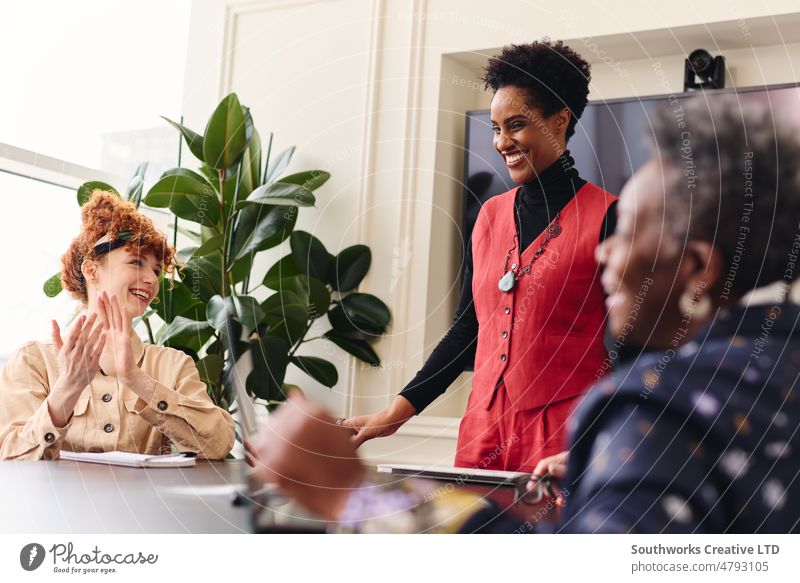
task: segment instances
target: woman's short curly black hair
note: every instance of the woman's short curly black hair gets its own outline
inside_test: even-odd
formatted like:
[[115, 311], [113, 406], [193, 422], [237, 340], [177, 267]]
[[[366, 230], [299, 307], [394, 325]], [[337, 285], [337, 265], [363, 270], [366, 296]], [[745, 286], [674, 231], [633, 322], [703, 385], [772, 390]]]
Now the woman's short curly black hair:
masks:
[[782, 281], [790, 285], [800, 274], [800, 195], [800, 142], [795, 125], [784, 119], [766, 104], [742, 103], [737, 96], [714, 96], [710, 98], [696, 96], [679, 98], [678, 103], [659, 110], [653, 120], [653, 156], [661, 162], [665, 183], [664, 221], [666, 233], [679, 246], [690, 240], [710, 242], [721, 252], [727, 263], [720, 292], [735, 299], [754, 288]]
[[548, 117], [567, 107], [571, 116], [566, 132], [567, 141], [574, 133], [575, 127], [587, 104], [591, 74], [589, 63], [561, 41], [551, 42], [548, 38], [528, 44], [506, 46], [499, 55], [492, 57], [487, 64], [483, 78], [485, 88], [495, 91], [509, 85], [527, 90], [530, 100], [529, 106], [540, 109], [544, 117]]

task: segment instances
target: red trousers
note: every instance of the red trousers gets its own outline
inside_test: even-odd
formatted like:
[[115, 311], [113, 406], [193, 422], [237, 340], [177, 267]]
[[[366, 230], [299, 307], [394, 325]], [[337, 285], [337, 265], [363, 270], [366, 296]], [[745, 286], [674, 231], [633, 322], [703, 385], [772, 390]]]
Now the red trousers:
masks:
[[567, 447], [567, 422], [573, 410], [583, 396], [581, 395], [532, 409], [519, 410], [509, 398], [502, 379], [490, 399], [488, 409], [484, 399], [470, 399], [467, 411], [460, 424], [457, 450], [454, 463], [455, 467], [531, 472], [540, 459], [563, 452]]

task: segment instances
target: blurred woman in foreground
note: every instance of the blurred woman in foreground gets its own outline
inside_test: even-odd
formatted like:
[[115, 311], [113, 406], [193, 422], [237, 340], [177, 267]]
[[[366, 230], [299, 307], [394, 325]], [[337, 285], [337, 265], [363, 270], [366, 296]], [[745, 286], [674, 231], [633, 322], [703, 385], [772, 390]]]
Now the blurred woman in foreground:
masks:
[[[800, 271], [800, 141], [791, 125], [774, 120], [768, 108], [745, 108], [734, 98], [693, 96], [656, 115], [653, 157], [627, 184], [620, 197], [616, 234], [597, 251], [606, 268], [603, 275], [613, 335], [649, 351], [593, 388], [570, 420], [571, 446], [561, 487], [565, 503], [557, 525], [517, 524], [475, 501], [472, 514], [458, 528], [463, 532], [795, 532], [800, 524], [799, 449], [800, 404], [796, 383], [800, 354], [800, 307], [788, 301], [789, 287]], [[298, 452], [311, 444], [343, 442], [347, 439], [316, 406], [300, 401], [300, 407], [287, 406], [254, 448], [262, 475], [275, 480], [307, 506], [311, 495], [329, 520], [353, 519], [353, 508], [367, 508], [363, 470], [354, 459], [324, 459], [320, 448], [308, 454], [321, 456], [298, 488], [295, 474], [284, 472], [290, 457], [296, 465]], [[404, 509], [375, 505], [385, 516]], [[361, 519], [366, 523], [376, 518], [367, 509]], [[281, 444], [272, 433], [278, 432], [286, 439]], [[372, 488], [372, 497], [386, 496]]]

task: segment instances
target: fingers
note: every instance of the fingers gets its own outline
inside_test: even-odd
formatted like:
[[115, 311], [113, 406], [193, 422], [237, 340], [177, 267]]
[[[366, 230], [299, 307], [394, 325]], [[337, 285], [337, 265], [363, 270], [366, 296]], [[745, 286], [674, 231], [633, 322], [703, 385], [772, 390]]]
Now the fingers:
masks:
[[100, 316], [103, 325], [106, 330], [110, 329], [111, 325], [110, 314], [108, 313], [109, 307], [108, 298], [106, 292], [102, 292], [99, 296], [98, 300], [98, 304]]
[[75, 358], [83, 358], [89, 351], [89, 339], [95, 322], [97, 318], [96, 314], [92, 313], [88, 317], [84, 317], [81, 326], [75, 332], [75, 338], [73, 348]]
[[65, 345], [67, 352], [72, 352], [80, 336], [83, 325], [86, 319], [86, 315], [81, 315], [69, 331], [67, 341]]
[[356, 431], [360, 430], [364, 424], [364, 416], [355, 417], [344, 419], [341, 424], [344, 427], [346, 427]]
[[112, 295], [111, 300], [111, 312], [113, 320], [113, 324], [114, 328], [120, 330], [123, 328], [122, 319], [119, 303], [118, 299], [116, 295]]
[[358, 431], [356, 435], [351, 438], [351, 441], [356, 448], [358, 448], [366, 441], [372, 437], [372, 436], [368, 434], [367, 428], [365, 427]]
[[59, 325], [55, 320], [51, 320], [51, 334], [54, 346], [57, 353], [59, 352], [63, 346], [63, 341], [61, 337]]
[[93, 371], [97, 367], [105, 345], [106, 337], [105, 332], [102, 332], [99, 337], [96, 344], [90, 353], [90, 365]]
[[543, 458], [536, 465], [532, 473], [534, 476], [541, 477], [547, 474], [557, 477], [563, 476], [566, 472], [566, 466], [568, 458], [568, 451], [563, 451], [563, 452]]
[[553, 462], [548, 465], [548, 473], [555, 477], [561, 477], [565, 475], [567, 470], [567, 467], [565, 463], [557, 462]]
[[535, 476], [540, 478], [549, 472], [549, 466], [551, 465], [550, 458], [544, 458], [538, 462], [534, 469], [532, 473], [534, 477]]
[[97, 366], [105, 341], [105, 335], [102, 322], [97, 322], [87, 338], [85, 350], [89, 366], [93, 369]]

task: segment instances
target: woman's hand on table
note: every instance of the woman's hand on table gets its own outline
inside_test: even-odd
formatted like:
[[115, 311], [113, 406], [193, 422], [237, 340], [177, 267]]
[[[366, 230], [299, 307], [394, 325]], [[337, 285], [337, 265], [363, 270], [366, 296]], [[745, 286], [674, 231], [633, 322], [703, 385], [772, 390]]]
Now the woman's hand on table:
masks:
[[405, 397], [397, 396], [388, 408], [371, 415], [364, 415], [342, 420], [341, 425], [350, 429], [354, 432], [352, 440], [356, 447], [360, 447], [365, 441], [378, 437], [385, 437], [393, 434], [409, 419], [417, 413], [412, 404]]

